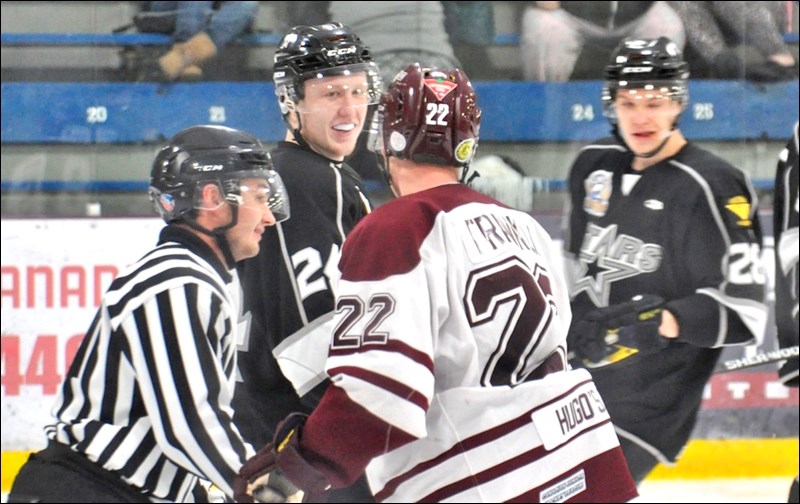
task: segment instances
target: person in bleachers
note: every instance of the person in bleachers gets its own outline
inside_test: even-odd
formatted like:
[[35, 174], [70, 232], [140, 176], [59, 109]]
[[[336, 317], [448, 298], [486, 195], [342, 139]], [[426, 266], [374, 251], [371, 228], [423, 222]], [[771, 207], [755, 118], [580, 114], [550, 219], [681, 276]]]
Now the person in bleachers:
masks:
[[472, 81], [497, 79], [497, 71], [488, 50], [494, 42], [495, 33], [494, 8], [491, 1], [443, 1], [445, 26], [456, 57], [462, 64], [462, 69], [471, 76]]
[[373, 59], [379, 65], [384, 83], [390, 83], [395, 75], [409, 64], [416, 61], [429, 66], [448, 67], [462, 67], [455, 55], [446, 30], [444, 8], [441, 2], [412, 1], [370, 2], [331, 1], [328, 8], [331, 19], [346, 24], [361, 36], [364, 41], [370, 45]]
[[147, 65], [157, 78], [167, 81], [184, 80], [197, 80], [203, 77], [202, 65], [217, 56], [234, 39], [251, 29], [259, 8], [259, 1], [152, 1], [144, 8], [152, 12], [174, 13], [174, 29], [171, 34], [174, 42], [169, 51]]
[[684, 25], [675, 11], [665, 1], [627, 1], [623, 2], [575, 1], [535, 1], [530, 3], [523, 13], [520, 46], [524, 79], [534, 81], [565, 81], [584, 78], [593, 79], [602, 72], [602, 67], [617, 44], [627, 37], [669, 37], [681, 51], [685, 41]]
[[687, 59], [695, 70], [695, 76], [709, 78], [734, 79], [745, 78], [752, 81], [769, 82], [796, 79], [798, 75], [798, 66], [795, 57], [783, 37], [782, 28], [785, 16], [786, 1], [719, 1], [707, 2], [685, 1], [670, 1], [669, 4], [680, 16], [686, 29], [686, 39]]

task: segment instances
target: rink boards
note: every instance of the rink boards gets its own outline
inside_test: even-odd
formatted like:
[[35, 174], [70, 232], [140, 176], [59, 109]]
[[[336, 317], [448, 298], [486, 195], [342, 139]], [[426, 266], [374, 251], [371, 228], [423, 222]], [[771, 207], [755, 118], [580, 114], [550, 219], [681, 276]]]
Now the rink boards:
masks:
[[[2, 219], [2, 227], [2, 420], [2, 463], [3, 491], [7, 489], [28, 452], [45, 446], [43, 428], [50, 420], [49, 411], [58, 386], [99, 303], [100, 297], [116, 274], [152, 247], [163, 224], [159, 219]], [[778, 382], [774, 364], [739, 372], [716, 374], [706, 389], [703, 411], [692, 442], [677, 468], [659, 468], [655, 477], [684, 477], [687, 472], [697, 477], [719, 477], [729, 474], [764, 476], [797, 473], [798, 390], [785, 388]], [[724, 359], [757, 353], [758, 348], [740, 347], [725, 350]], [[557, 232], [560, 216], [539, 219], [552, 233]], [[774, 349], [774, 331], [769, 330], [761, 349]], [[764, 254], [768, 260], [772, 252], [770, 248]]]

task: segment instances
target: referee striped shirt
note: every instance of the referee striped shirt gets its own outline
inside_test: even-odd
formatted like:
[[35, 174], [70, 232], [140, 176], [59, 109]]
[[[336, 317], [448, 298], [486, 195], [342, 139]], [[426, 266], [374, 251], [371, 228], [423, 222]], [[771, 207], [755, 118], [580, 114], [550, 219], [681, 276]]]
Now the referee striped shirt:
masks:
[[199, 476], [210, 481], [231, 497], [233, 479], [243, 462], [253, 454], [252, 448], [244, 442], [233, 423], [231, 403], [236, 375], [236, 342], [240, 289], [237, 272], [224, 266], [210, 248], [192, 232], [176, 226], [164, 227], [157, 247], [119, 275], [110, 286], [66, 376], [53, 410], [57, 423], [46, 428], [48, 437], [71, 447], [151, 499], [178, 502], [189, 500]]

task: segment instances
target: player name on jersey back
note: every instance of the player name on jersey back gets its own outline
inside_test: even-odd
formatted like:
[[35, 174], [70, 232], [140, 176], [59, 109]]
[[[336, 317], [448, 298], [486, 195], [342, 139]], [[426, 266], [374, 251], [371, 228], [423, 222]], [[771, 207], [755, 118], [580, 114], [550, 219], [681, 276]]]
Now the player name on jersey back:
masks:
[[608, 420], [609, 416], [601, 398], [593, 382], [588, 382], [582, 384], [568, 395], [532, 413], [531, 418], [540, 434], [544, 447], [550, 450], [570, 440], [579, 434]]
[[497, 255], [499, 251], [511, 248], [528, 250], [538, 254], [535, 237], [540, 234], [534, 226], [534, 221], [524, 214], [513, 211], [504, 214], [496, 212], [470, 216], [463, 221], [468, 237], [463, 238], [471, 259], [477, 263], [483, 258]]

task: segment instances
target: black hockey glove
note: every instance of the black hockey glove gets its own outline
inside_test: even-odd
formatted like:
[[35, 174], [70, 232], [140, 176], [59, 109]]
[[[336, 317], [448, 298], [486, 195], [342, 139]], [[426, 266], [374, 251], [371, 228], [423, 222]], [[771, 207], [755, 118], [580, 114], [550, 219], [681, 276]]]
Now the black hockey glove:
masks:
[[290, 503], [295, 502], [325, 502], [325, 496], [331, 485], [327, 478], [316, 470], [302, 457], [299, 446], [300, 434], [307, 415], [294, 413], [288, 416], [279, 424], [272, 442], [268, 444], [242, 466], [234, 482], [234, 498], [236, 502]]
[[572, 323], [568, 336], [568, 346], [581, 360], [584, 366], [591, 368], [600, 367], [618, 362], [638, 353], [643, 355], [661, 350], [668, 345], [668, 340], [659, 335], [659, 329], [664, 299], [654, 295], [635, 296], [631, 301], [590, 311], [581, 319]]
[[[797, 388], [798, 386], [798, 365], [800, 361], [796, 355], [786, 360], [779, 369], [778, 373], [781, 381], [785, 386]], [[797, 346], [793, 347], [796, 351]]]

